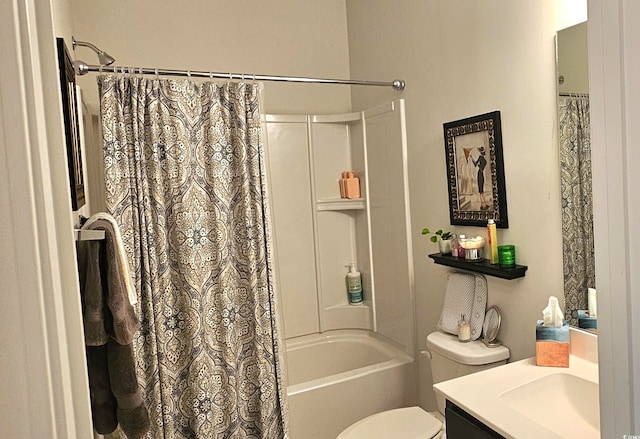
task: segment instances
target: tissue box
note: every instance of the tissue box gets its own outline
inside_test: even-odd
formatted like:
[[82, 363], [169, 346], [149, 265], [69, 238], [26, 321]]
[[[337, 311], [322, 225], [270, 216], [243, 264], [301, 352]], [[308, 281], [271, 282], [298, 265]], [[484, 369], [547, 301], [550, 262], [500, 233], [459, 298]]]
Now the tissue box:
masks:
[[597, 329], [597, 317], [590, 317], [587, 310], [578, 310], [578, 324], [579, 328], [586, 329]]
[[553, 327], [543, 326], [543, 320], [538, 320], [536, 327], [536, 366], [569, 367], [570, 342], [569, 327], [569, 323], [565, 322], [562, 327]]

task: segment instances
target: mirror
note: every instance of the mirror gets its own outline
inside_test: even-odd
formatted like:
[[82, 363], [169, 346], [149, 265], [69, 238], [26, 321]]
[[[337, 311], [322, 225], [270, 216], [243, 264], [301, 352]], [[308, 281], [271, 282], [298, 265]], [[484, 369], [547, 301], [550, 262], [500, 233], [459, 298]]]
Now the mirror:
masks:
[[590, 127], [588, 54], [587, 47], [587, 23], [584, 22], [557, 32], [556, 43], [558, 134], [561, 186], [565, 315], [572, 326], [579, 326], [578, 310], [582, 318], [589, 309], [588, 294], [589, 288], [595, 288], [595, 269], [594, 254]]
[[483, 340], [484, 344], [490, 347], [496, 347], [501, 345], [501, 341], [497, 340], [497, 335], [499, 331], [501, 323], [501, 316], [497, 306], [493, 306], [486, 311], [483, 326]]

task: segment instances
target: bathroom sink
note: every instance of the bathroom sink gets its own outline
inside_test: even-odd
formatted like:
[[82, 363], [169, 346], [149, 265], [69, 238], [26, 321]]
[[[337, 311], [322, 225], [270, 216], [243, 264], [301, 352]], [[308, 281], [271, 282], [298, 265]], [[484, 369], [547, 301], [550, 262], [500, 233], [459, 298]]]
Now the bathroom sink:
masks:
[[501, 400], [526, 417], [545, 427], [552, 427], [553, 431], [562, 437], [578, 437], [582, 438], [593, 437], [599, 438], [599, 394], [598, 384], [568, 373], [559, 372], [539, 378], [506, 391], [498, 396]]

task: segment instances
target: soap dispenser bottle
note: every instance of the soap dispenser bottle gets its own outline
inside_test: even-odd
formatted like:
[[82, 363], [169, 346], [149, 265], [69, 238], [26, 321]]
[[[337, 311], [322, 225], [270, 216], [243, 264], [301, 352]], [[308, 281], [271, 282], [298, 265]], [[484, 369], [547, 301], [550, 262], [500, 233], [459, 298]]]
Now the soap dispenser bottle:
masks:
[[355, 263], [351, 263], [346, 267], [349, 267], [349, 271], [346, 276], [346, 280], [348, 299], [349, 304], [356, 306], [362, 305], [363, 301], [363, 293], [361, 276], [360, 272], [356, 271]]

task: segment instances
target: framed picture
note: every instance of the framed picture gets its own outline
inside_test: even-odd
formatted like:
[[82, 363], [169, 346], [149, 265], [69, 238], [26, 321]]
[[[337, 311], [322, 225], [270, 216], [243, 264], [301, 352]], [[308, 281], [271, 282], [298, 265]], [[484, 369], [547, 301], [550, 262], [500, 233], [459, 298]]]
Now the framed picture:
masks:
[[508, 228], [507, 204], [504, 177], [500, 111], [489, 113], [443, 124], [447, 169], [450, 215], [450, 221], [452, 225], [486, 226], [488, 220], [493, 218], [498, 228]]
[[66, 142], [71, 194], [72, 207], [75, 212], [85, 204], [85, 198], [81, 151], [78, 112], [78, 108], [75, 75], [74, 68], [63, 38], [56, 38], [58, 57], [58, 61], [64, 120]]

